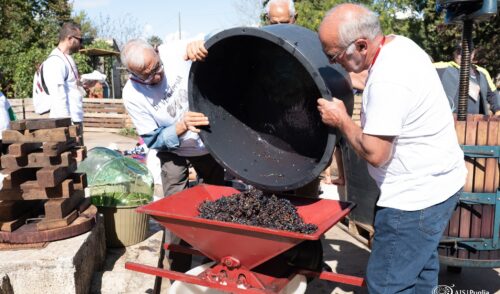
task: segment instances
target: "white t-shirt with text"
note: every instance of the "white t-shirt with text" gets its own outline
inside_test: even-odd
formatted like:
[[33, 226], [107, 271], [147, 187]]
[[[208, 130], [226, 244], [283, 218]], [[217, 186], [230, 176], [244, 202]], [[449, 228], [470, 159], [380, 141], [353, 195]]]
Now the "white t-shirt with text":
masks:
[[[191, 62], [183, 59], [186, 49], [187, 42], [182, 41], [170, 41], [158, 47], [159, 53], [164, 66], [164, 78], [158, 84], [152, 85], [142, 84], [131, 79], [128, 80], [123, 90], [123, 95], [124, 103], [139, 135], [150, 133], [160, 127], [167, 127], [176, 123], [181, 120], [185, 112], [189, 110], [188, 95], [188, 78]], [[172, 152], [180, 156], [190, 157], [209, 154], [198, 134], [188, 131], [179, 137], [180, 145], [177, 149]]]

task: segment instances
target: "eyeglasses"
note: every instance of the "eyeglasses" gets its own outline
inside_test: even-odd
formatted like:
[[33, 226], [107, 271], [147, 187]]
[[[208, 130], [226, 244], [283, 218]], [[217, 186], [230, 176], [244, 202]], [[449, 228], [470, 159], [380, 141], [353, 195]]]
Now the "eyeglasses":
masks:
[[76, 39], [81, 43], [82, 41], [82, 37], [74, 36], [69, 36]]
[[332, 56], [328, 54], [327, 55], [328, 58], [330, 63], [335, 64], [333, 63], [337, 63], [337, 59], [343, 55], [348, 49], [351, 45], [355, 43], [358, 39], [354, 39], [356, 40], [351, 41], [344, 49]]
[[143, 77], [131, 71], [129, 71], [134, 77], [147, 84], [152, 82], [156, 75], [162, 73], [164, 69], [163, 63], [161, 61], [156, 64], [156, 65], [150, 72], [147, 76]]

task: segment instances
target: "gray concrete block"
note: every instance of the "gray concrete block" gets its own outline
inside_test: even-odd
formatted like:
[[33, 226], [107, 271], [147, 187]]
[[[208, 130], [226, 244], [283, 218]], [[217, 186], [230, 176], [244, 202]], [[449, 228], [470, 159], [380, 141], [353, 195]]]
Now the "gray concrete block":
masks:
[[14, 293], [18, 294], [47, 293], [55, 294], [60, 293], [68, 294], [73, 293], [77, 294], [89, 292], [91, 279], [94, 272], [100, 270], [105, 259], [106, 251], [104, 227], [102, 217], [98, 217], [97, 224], [90, 232], [65, 240], [50, 242], [45, 248], [28, 250], [0, 251], [0, 277], [8, 277]]
[[[123, 293], [147, 293], [152, 291], [154, 284], [155, 276], [137, 272], [125, 269], [125, 262], [134, 262], [148, 265], [156, 267], [158, 261], [159, 251], [162, 241], [162, 231], [150, 231], [150, 236], [144, 241], [134, 245], [122, 248], [108, 248], [106, 262], [102, 271], [94, 273], [90, 293], [108, 294]], [[164, 278], [163, 286], [168, 286], [168, 280]]]

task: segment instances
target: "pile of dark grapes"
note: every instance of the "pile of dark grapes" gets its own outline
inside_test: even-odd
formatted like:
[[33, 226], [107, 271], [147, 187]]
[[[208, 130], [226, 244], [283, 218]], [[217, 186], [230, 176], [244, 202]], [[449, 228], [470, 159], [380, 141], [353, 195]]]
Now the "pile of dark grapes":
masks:
[[200, 218], [229, 222], [247, 225], [256, 226], [289, 231], [307, 234], [312, 234], [317, 230], [317, 226], [313, 224], [308, 224], [304, 223], [293, 204], [287, 199], [278, 198], [274, 195], [270, 196], [264, 195], [262, 191], [252, 189], [252, 190], [232, 195], [232, 196], [220, 198], [214, 201], [203, 201], [198, 208]]

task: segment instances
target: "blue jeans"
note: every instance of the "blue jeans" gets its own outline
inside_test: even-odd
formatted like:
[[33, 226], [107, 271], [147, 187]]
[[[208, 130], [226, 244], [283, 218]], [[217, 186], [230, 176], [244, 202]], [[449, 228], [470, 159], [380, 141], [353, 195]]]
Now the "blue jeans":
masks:
[[438, 281], [439, 261], [437, 248], [444, 230], [457, 204], [461, 190], [445, 201], [425, 209], [414, 211], [405, 211], [391, 208], [377, 207], [374, 226], [375, 232], [372, 249], [367, 268], [366, 281], [369, 292], [379, 294], [405, 293], [430, 294]]

